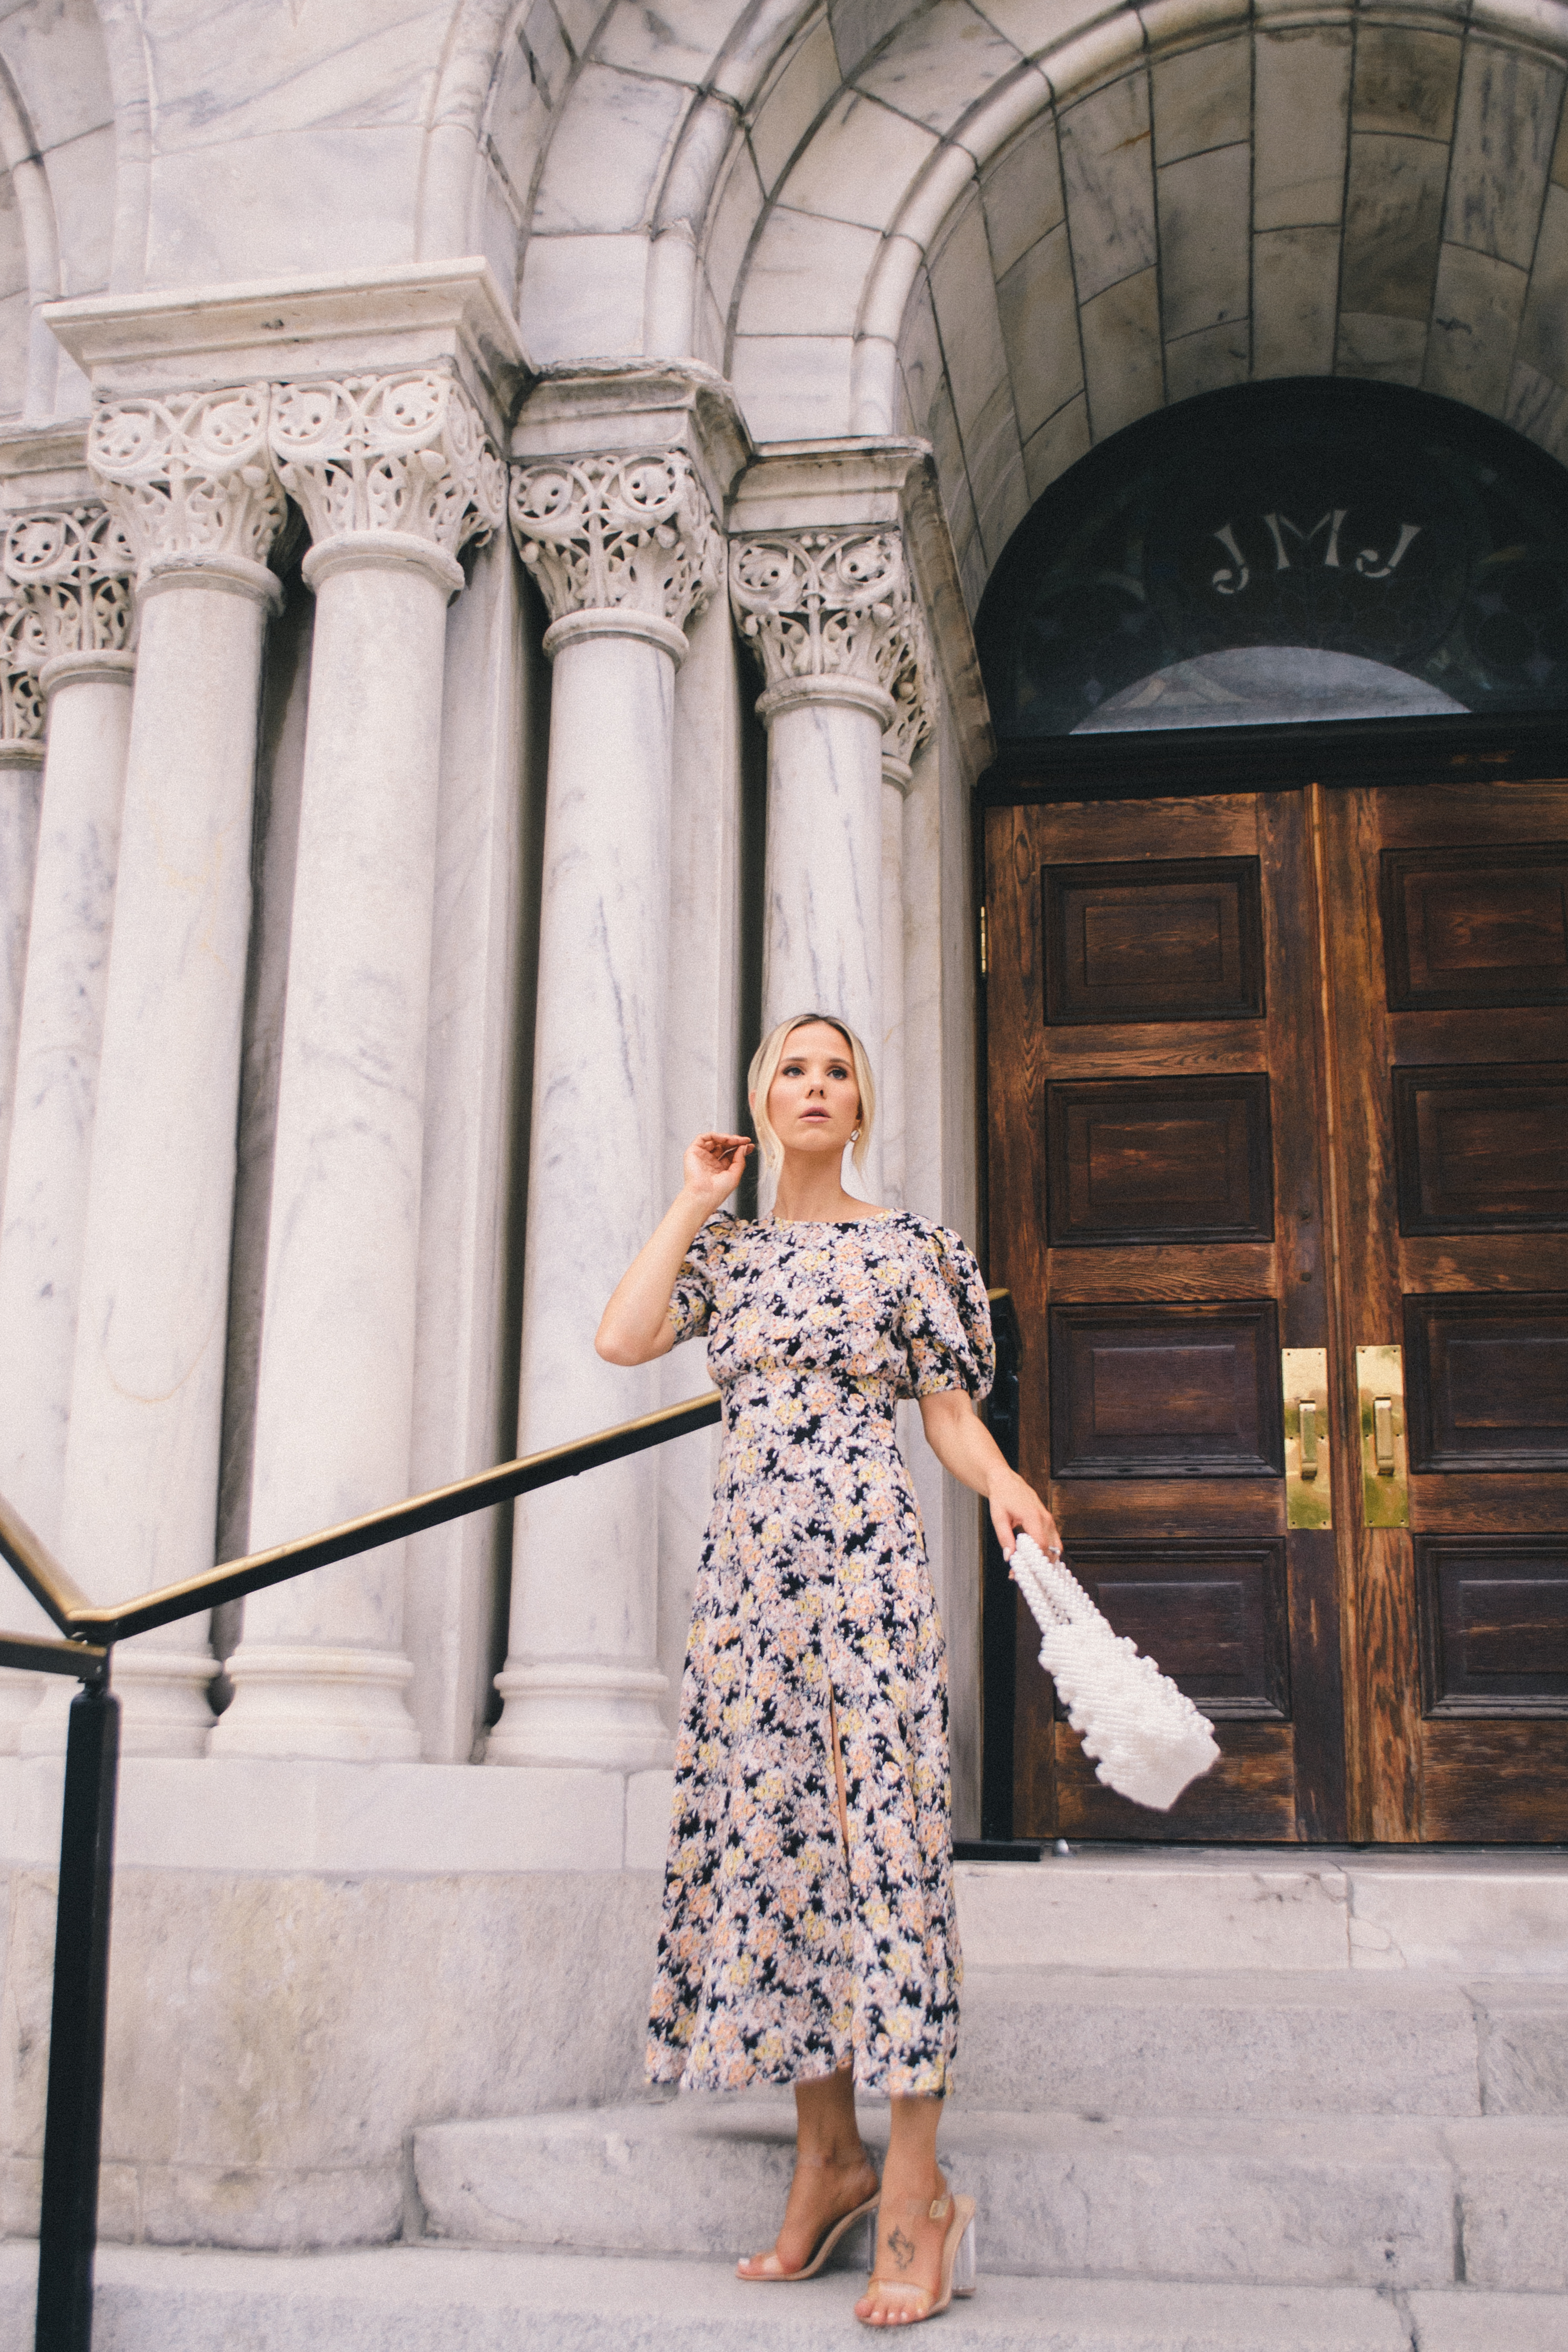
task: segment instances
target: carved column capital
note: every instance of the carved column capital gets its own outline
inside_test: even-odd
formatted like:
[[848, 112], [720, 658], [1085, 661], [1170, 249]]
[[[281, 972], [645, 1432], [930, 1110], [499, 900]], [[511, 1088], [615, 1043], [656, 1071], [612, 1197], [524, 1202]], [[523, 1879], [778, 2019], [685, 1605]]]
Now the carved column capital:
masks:
[[21, 592], [12, 589], [0, 597], [0, 747], [12, 763], [25, 757], [41, 758], [45, 728], [45, 698], [37, 674], [47, 656], [38, 615], [28, 607]]
[[768, 688], [812, 678], [851, 680], [888, 692], [904, 656], [912, 600], [900, 531], [895, 529], [862, 527], [840, 530], [780, 530], [735, 539], [731, 546], [730, 593], [740, 633], [759, 661]]
[[510, 522], [520, 556], [539, 584], [554, 624], [580, 614], [618, 610], [681, 630], [714, 593], [722, 574], [722, 545], [708, 502], [689, 458], [678, 449], [595, 455], [513, 466], [510, 490]]
[[273, 387], [268, 445], [279, 478], [304, 512], [316, 550], [350, 533], [400, 534], [452, 559], [471, 540], [486, 537], [504, 521], [505, 472], [472, 398], [445, 366], [429, 366], [371, 375], [302, 381]]
[[11, 520], [0, 546], [0, 568], [22, 624], [17, 650], [37, 668], [63, 656], [123, 654], [130, 645], [135, 618], [131, 587], [136, 558], [119, 520], [102, 504], [88, 502], [24, 513]]
[[94, 411], [88, 433], [88, 463], [134, 557], [139, 583], [158, 567], [208, 568], [256, 587], [249, 575], [262, 569], [285, 513], [285, 497], [269, 458], [267, 436], [271, 391], [262, 383], [194, 394], [128, 397], [105, 402]]

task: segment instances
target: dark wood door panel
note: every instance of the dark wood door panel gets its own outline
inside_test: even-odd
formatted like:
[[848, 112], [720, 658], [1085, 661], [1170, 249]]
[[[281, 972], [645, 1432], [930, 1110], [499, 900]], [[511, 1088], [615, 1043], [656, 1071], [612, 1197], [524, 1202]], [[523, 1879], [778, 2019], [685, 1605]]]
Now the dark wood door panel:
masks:
[[1281, 1281], [1280, 1251], [1269, 1244], [1202, 1245], [1169, 1244], [1128, 1251], [1103, 1249], [1064, 1251], [1054, 1257], [1051, 1268], [1051, 1296], [1060, 1303], [1222, 1301], [1269, 1296]]
[[1408, 1296], [1404, 1302], [1406, 1404], [1411, 1468], [1423, 1473], [1568, 1469], [1568, 1294], [1526, 1295], [1506, 1297], [1440, 1295]]
[[1437, 849], [1385, 849], [1381, 856], [1381, 888], [1388, 1007], [1395, 1010], [1568, 1003], [1568, 844], [1548, 842], [1506, 845], [1481, 842]]
[[1400, 1228], [1406, 1235], [1568, 1230], [1568, 1063], [1545, 1065], [1464, 1065], [1396, 1068], [1393, 1075]]
[[1108, 1482], [1087, 1478], [1050, 1479], [1047, 1501], [1067, 1540], [1109, 1537], [1166, 1539], [1176, 1531], [1199, 1525], [1214, 1538], [1262, 1538], [1285, 1534], [1286, 1512], [1283, 1481], [1271, 1477], [1249, 1479], [1157, 1479]]
[[1235, 1305], [1053, 1307], [1050, 1314], [1051, 1465], [1058, 1477], [1244, 1477], [1284, 1470], [1277, 1317], [1273, 1301]]
[[1403, 1241], [1398, 1256], [1405, 1292], [1431, 1291], [1525, 1292], [1568, 1291], [1568, 1235], [1530, 1234], [1447, 1238], [1411, 1237]]
[[1396, 1066], [1457, 1065], [1476, 1062], [1540, 1065], [1561, 1060], [1564, 1048], [1564, 1017], [1560, 1006], [1499, 1007], [1396, 1011], [1386, 1015], [1393, 1045], [1391, 1060]]
[[1299, 1834], [1295, 1792], [1296, 1773], [1292, 1727], [1287, 1724], [1227, 1722], [1215, 1725], [1221, 1757], [1208, 1773], [1187, 1788], [1168, 1812], [1155, 1812], [1133, 1803], [1100, 1783], [1077, 1734], [1065, 1723], [1057, 1723], [1054, 1771], [1057, 1819], [1062, 1834], [1091, 1839], [1153, 1839], [1164, 1843], [1211, 1843], [1218, 1840], [1264, 1843], [1294, 1840]]
[[1046, 1088], [1048, 1238], [1052, 1247], [1123, 1247], [1128, 1244], [1272, 1240], [1273, 1215], [1269, 1076], [1265, 1070], [1228, 1076], [1049, 1084]]
[[1068, 1543], [1067, 1563], [1115, 1629], [1153, 1657], [1211, 1720], [1289, 1720], [1291, 1707], [1286, 1548], [1282, 1538], [1248, 1542], [1139, 1541], [1124, 1538]]
[[1262, 1017], [1264, 1012], [1260, 870], [1256, 857], [1046, 866], [1043, 876], [1046, 957], [1046, 1020], [1051, 1025], [1132, 1022], [1156, 1023]]
[[1444, 1535], [1417, 1535], [1414, 1545], [1426, 1713], [1431, 1717], [1568, 1717], [1568, 1537]]
[[1481, 1535], [1502, 1528], [1519, 1534], [1568, 1534], [1568, 1473], [1492, 1473], [1473, 1479], [1460, 1475], [1415, 1475], [1410, 1482], [1410, 1523], [1414, 1531]]
[[1420, 1819], [1422, 1836], [1432, 1841], [1488, 1843], [1562, 1842], [1568, 1839], [1568, 1722], [1541, 1720], [1503, 1722], [1435, 1720], [1425, 1725]]
[[1257, 1066], [1260, 1037], [1256, 1021], [1247, 1020], [1163, 1024], [1131, 1022], [1056, 1026], [1050, 1031], [1049, 1062], [1054, 1077], [1159, 1078], [1246, 1070]]
[[1257, 800], [1254, 793], [1208, 795], [1180, 801], [1152, 799], [1130, 800], [1110, 804], [1102, 800], [1058, 803], [1048, 810], [1021, 808], [995, 813], [1026, 825], [1048, 861], [1087, 864], [1111, 857], [1125, 862], [1251, 856], [1257, 848]]

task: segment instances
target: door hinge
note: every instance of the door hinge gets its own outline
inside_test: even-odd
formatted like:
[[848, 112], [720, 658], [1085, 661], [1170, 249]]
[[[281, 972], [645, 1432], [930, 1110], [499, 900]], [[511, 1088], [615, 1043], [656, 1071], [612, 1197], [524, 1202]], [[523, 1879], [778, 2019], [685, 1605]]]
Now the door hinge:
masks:
[[987, 908], [983, 902], [979, 907], [978, 917], [979, 971], [982, 978], [988, 977], [988, 930]]

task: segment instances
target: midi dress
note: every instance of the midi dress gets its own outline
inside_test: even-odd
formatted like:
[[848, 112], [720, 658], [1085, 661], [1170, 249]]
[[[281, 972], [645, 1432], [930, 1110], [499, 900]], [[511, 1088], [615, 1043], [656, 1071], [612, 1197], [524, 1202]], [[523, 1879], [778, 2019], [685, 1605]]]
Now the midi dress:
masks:
[[[946, 1652], [915, 1499], [896, 1438], [897, 1402], [958, 1388], [983, 1398], [995, 1370], [988, 1305], [978, 1266], [957, 1235], [911, 1213], [835, 1223], [747, 1221], [719, 1213], [702, 1226], [678, 1276], [669, 1313], [677, 1339], [706, 1334], [709, 1368], [724, 1396], [724, 1438], [685, 1665], [661, 1940], [651, 2006], [647, 2069], [651, 2080], [722, 2093], [821, 2077], [852, 2064], [856, 2087], [880, 2096], [945, 2094], [956, 2047], [960, 1956], [952, 1886]], [[835, 1723], [846, 1782], [847, 1853], [839, 1817], [831, 1742]]]

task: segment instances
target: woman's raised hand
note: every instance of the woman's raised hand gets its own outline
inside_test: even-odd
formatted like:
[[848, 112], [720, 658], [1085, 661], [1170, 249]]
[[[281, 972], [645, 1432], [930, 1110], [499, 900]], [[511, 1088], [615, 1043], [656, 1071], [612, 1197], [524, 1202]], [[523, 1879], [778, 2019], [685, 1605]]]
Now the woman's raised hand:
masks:
[[705, 1216], [718, 1208], [738, 1183], [753, 1145], [748, 1138], [733, 1134], [708, 1132], [697, 1135], [684, 1155], [683, 1172], [685, 1189], [694, 1200], [703, 1202]]

